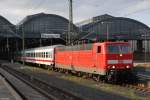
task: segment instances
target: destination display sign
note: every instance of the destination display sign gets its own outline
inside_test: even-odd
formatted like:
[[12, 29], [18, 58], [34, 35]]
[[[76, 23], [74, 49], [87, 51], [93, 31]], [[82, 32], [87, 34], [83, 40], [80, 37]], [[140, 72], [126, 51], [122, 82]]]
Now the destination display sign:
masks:
[[60, 34], [41, 34], [41, 38], [60, 38]]

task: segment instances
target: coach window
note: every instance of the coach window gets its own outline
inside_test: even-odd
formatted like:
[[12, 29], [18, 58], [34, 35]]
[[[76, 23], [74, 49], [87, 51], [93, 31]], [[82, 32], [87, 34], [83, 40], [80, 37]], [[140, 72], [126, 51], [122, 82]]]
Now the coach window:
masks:
[[52, 54], [50, 52], [50, 58], [52, 58]]
[[97, 53], [101, 53], [101, 46], [98, 46], [97, 49]]
[[39, 58], [39, 53], [37, 53], [37, 57]]
[[44, 58], [46, 58], [46, 52], [44, 52]]
[[46, 58], [48, 58], [48, 52], [46, 52]]
[[41, 53], [39, 51], [39, 58], [41, 58]]
[[42, 53], [41, 51], [40, 56], [42, 59]]
[[42, 54], [44, 59], [45, 55], [44, 57], [44, 51]]

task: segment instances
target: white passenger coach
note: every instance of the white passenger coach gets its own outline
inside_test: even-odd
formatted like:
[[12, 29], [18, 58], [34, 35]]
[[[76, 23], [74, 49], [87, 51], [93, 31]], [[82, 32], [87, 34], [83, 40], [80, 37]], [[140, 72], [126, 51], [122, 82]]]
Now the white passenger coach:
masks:
[[[21, 56], [21, 61], [23, 61], [23, 58], [25, 62], [33, 63], [38, 64], [46, 65], [50, 66], [54, 64], [54, 49], [57, 47], [62, 46], [64, 45], [52, 45], [54, 46], [49, 46], [41, 47], [30, 49], [26, 49], [24, 52], [24, 57]], [[21, 55], [23, 55], [23, 51], [22, 50]]]

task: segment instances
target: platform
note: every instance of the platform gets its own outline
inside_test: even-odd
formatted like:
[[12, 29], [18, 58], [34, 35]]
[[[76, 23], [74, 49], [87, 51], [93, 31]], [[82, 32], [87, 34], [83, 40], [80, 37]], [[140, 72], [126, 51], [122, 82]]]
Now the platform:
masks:
[[0, 77], [0, 100], [16, 100], [14, 96], [14, 94], [13, 94], [11, 89], [5, 81], [5, 80], [1, 75]]

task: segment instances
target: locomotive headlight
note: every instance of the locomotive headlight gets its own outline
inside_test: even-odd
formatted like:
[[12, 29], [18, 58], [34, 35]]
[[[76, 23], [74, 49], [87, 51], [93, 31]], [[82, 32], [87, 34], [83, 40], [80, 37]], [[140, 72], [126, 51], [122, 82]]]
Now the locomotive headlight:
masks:
[[128, 64], [126, 67], [127, 69], [131, 67], [129, 66]]
[[112, 69], [115, 69], [115, 66], [112, 66]]

